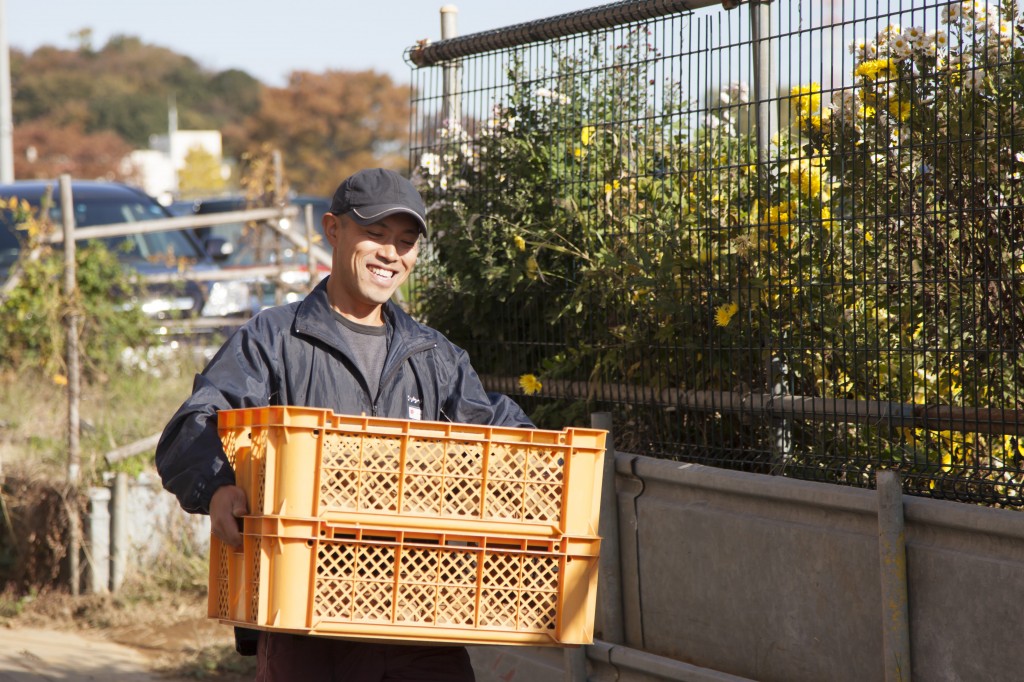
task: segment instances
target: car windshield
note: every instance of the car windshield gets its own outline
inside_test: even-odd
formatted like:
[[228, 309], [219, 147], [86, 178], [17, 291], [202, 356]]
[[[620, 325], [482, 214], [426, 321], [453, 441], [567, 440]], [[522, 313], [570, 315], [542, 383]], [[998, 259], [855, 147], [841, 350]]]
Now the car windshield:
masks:
[[[170, 266], [182, 258], [194, 260], [200, 256], [197, 246], [179, 231], [163, 231], [117, 237], [105, 238], [101, 240], [110, 250], [116, 252], [122, 262], [136, 267], [146, 264], [162, 264]], [[86, 227], [118, 223], [128, 223], [168, 217], [159, 206], [141, 201], [93, 198], [88, 201], [74, 201], [76, 227]], [[60, 208], [55, 206], [50, 209], [51, 219], [58, 225], [62, 219]]]
[[[248, 226], [244, 223], [229, 223], [198, 228], [194, 231], [201, 242], [213, 238], [223, 239], [233, 246], [233, 252], [223, 261], [226, 266], [246, 266], [270, 264], [305, 264], [307, 257], [289, 240], [266, 227], [258, 224]], [[298, 199], [291, 202], [300, 209], [291, 226], [299, 235], [305, 236], [305, 204], [312, 204], [314, 208], [314, 241], [322, 247], [325, 241], [319, 219], [329, 206], [329, 201], [316, 197]], [[243, 198], [200, 202], [194, 210], [198, 215], [245, 210], [246, 204]]]
[[[190, 261], [200, 260], [202, 255], [196, 243], [179, 230], [105, 238], [100, 240], [110, 250], [116, 254], [121, 262], [138, 269], [147, 266], [173, 267], [183, 259]], [[129, 223], [168, 217], [159, 205], [129, 197], [93, 197], [83, 200], [76, 199], [74, 207], [76, 227], [86, 227], [119, 223]], [[0, 281], [4, 278], [17, 259], [24, 237], [14, 223], [11, 211], [0, 211]], [[59, 226], [62, 221], [60, 206], [50, 206], [49, 217], [53, 224]]]

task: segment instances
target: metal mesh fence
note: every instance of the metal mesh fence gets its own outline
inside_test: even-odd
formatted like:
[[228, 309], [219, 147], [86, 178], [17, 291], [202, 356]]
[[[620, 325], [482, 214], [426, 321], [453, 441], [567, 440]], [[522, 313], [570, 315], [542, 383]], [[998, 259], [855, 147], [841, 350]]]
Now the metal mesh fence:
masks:
[[413, 173], [428, 202], [432, 234], [421, 256], [413, 299], [417, 314], [465, 347], [490, 388], [514, 394], [543, 427], [579, 423], [595, 410], [612, 412], [619, 449], [660, 457], [870, 487], [878, 467], [899, 470], [909, 493], [1017, 507], [1021, 502], [1020, 395], [1024, 278], [1024, 37], [1016, 2], [941, 3], [922, 0], [794, 2], [685, 9], [682, 2], [628, 2], [413, 49]]

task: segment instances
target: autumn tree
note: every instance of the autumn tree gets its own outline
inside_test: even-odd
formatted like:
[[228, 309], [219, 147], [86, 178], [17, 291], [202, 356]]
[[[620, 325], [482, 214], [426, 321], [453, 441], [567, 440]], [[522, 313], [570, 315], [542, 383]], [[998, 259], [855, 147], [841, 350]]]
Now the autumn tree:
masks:
[[13, 138], [14, 146], [14, 171], [17, 178], [52, 179], [65, 172], [77, 178], [129, 181], [134, 170], [123, 162], [131, 151], [131, 146], [113, 131], [84, 132], [79, 124], [58, 125], [46, 118], [26, 123], [15, 127]]
[[179, 123], [182, 128], [201, 129], [219, 129], [228, 121], [241, 119], [256, 111], [261, 83], [242, 71], [211, 72], [204, 69], [192, 59], [163, 47], [147, 44], [133, 36], [114, 36], [98, 51], [60, 49], [50, 46], [41, 47], [29, 55], [15, 51], [11, 61], [14, 117], [16, 123], [49, 116], [62, 124], [80, 124], [85, 132], [111, 129], [136, 146], [147, 146], [150, 135], [167, 131], [169, 99], [173, 96], [179, 109]]
[[218, 194], [226, 187], [226, 180], [222, 174], [220, 160], [208, 151], [199, 146], [195, 146], [186, 153], [184, 166], [178, 173], [178, 185], [181, 198], [186, 199], [199, 198]]
[[332, 193], [339, 180], [363, 167], [380, 166], [401, 169], [405, 167], [409, 116], [408, 87], [395, 84], [389, 76], [371, 70], [354, 72], [332, 70], [321, 74], [300, 71], [292, 72], [286, 87], [264, 89], [259, 110], [249, 119], [242, 133], [252, 146], [268, 144], [282, 151], [287, 180], [299, 191], [324, 195]]
[[121, 160], [131, 148], [148, 148], [150, 136], [168, 131], [168, 108], [173, 97], [180, 129], [213, 129], [222, 131], [225, 157], [240, 160], [267, 147], [281, 152], [287, 184], [301, 193], [329, 194], [340, 178], [366, 165], [405, 169], [410, 110], [408, 85], [394, 83], [389, 76], [372, 71], [294, 72], [285, 87], [270, 89], [241, 70], [208, 72], [192, 59], [131, 36], [115, 36], [99, 49], [93, 48], [91, 31], [79, 31], [77, 50], [45, 46], [30, 53], [12, 49], [11, 60], [15, 145], [19, 155], [16, 172], [22, 178], [65, 171], [81, 177], [129, 178]]

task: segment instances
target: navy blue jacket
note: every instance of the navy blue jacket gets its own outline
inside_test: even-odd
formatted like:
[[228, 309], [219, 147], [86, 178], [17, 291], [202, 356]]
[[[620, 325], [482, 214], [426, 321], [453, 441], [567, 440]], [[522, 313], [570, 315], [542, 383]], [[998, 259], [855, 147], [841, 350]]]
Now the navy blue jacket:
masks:
[[437, 331], [417, 322], [393, 303], [385, 303], [383, 312], [392, 332], [377, 395], [369, 395], [367, 383], [355, 365], [328, 302], [325, 279], [302, 301], [261, 311], [233, 334], [194, 382], [193, 392], [167, 424], [157, 447], [156, 464], [165, 488], [176, 495], [185, 511], [207, 513], [213, 492], [223, 485], [235, 483], [234, 474], [227, 461], [217, 431], [216, 413], [222, 409], [284, 405], [326, 408], [344, 414], [523, 427], [534, 426], [521, 408], [506, 396], [486, 393], [466, 354]]

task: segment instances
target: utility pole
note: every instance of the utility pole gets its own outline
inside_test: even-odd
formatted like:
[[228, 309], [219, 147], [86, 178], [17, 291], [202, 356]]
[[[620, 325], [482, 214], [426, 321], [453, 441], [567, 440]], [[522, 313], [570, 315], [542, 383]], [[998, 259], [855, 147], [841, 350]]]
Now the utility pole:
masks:
[[8, 183], [14, 180], [13, 132], [12, 99], [10, 72], [10, 61], [9, 46], [7, 36], [6, 0], [0, 0], [0, 182]]

